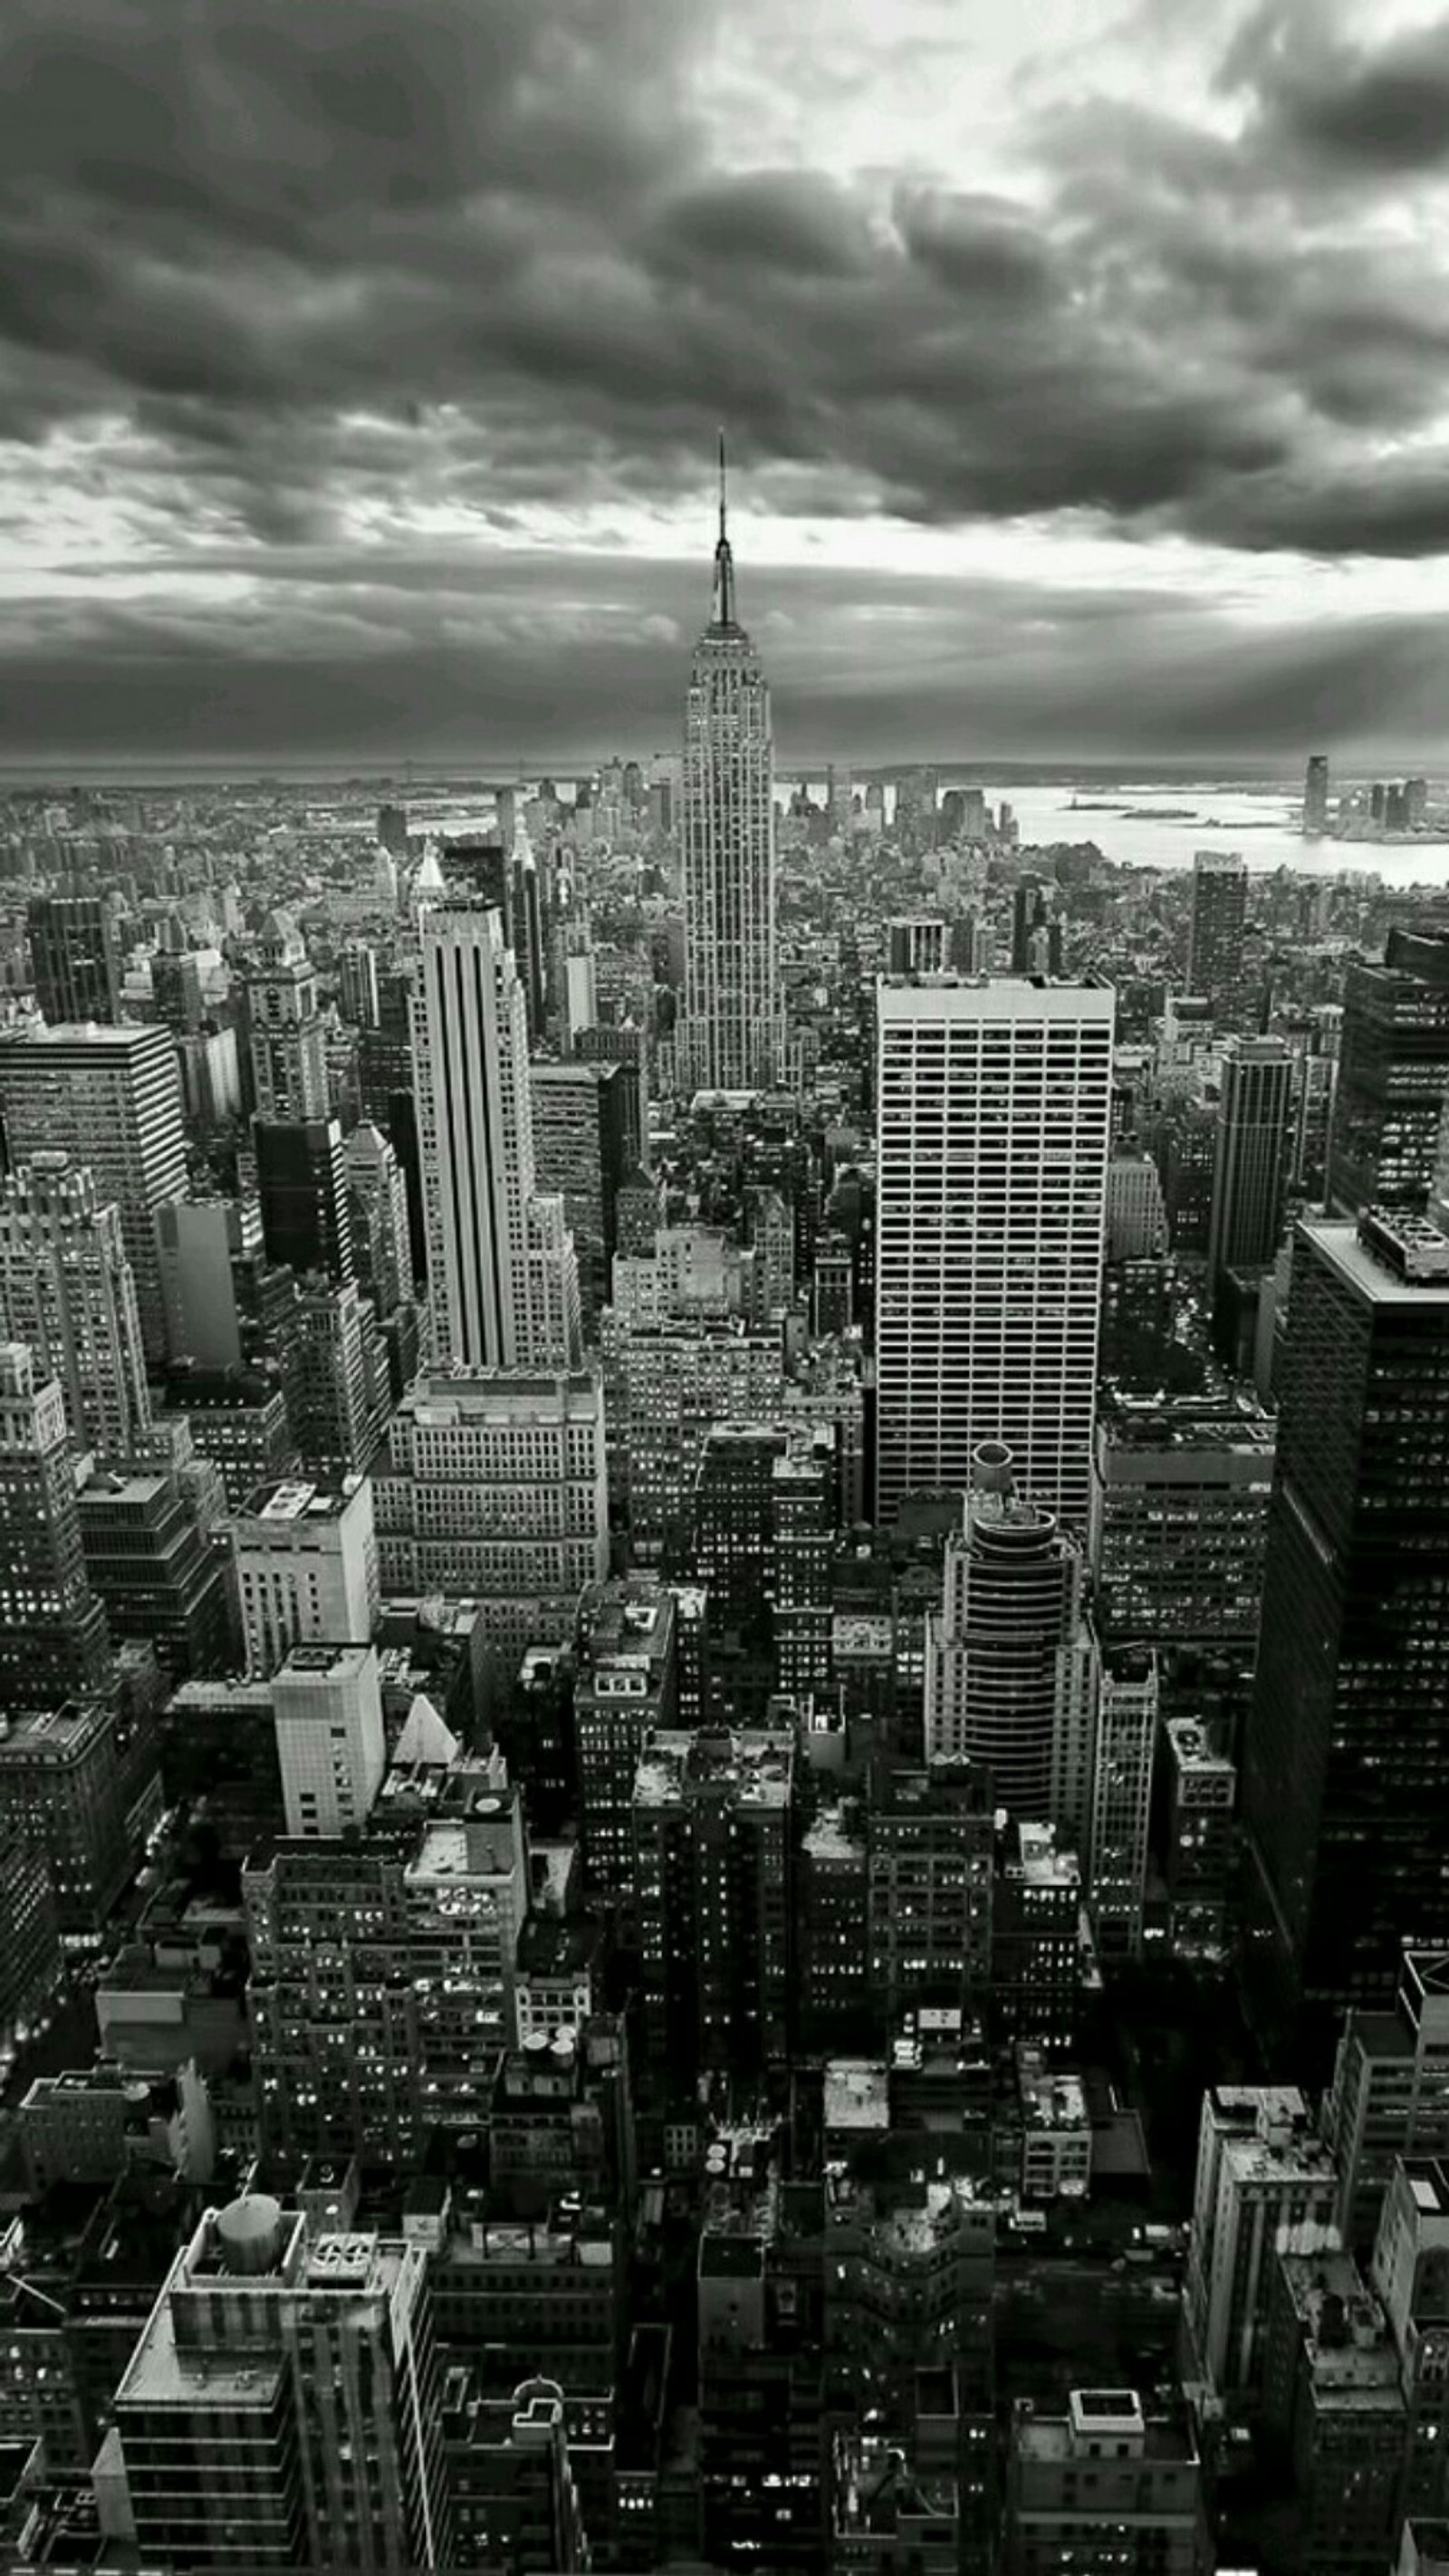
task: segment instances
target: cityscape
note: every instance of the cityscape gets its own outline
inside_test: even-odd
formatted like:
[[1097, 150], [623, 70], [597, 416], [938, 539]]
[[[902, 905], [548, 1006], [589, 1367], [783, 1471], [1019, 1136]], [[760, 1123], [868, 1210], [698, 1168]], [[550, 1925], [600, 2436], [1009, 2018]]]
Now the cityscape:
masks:
[[1449, 2576], [1449, 804], [1439, 560], [1449, 27], [1419, 0], [1043, 0], [1034, 27], [995, 5], [516, 0], [16, 0], [0, 215], [0, 1163], [0, 2576]]

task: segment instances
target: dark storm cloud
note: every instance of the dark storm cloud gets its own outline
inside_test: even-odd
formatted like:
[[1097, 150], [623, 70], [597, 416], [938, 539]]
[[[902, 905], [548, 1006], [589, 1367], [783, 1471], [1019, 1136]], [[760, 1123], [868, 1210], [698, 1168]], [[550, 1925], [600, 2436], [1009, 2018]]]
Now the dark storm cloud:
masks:
[[[48, 600], [15, 609], [0, 657], [0, 753], [29, 762], [97, 752], [169, 759], [367, 756], [385, 762], [443, 756], [594, 760], [619, 744], [622, 718], [635, 744], [677, 741], [680, 650], [703, 610], [699, 567], [519, 554], [460, 564], [442, 548], [345, 563], [316, 546], [290, 556], [284, 598], [150, 608]], [[1432, 741], [1449, 681], [1449, 620], [1427, 617], [1274, 628], [1199, 615], [1160, 589], [1106, 596], [980, 580], [960, 585], [843, 570], [749, 576], [744, 605], [776, 681], [782, 762], [813, 760], [847, 740], [856, 758], [1029, 756], [1049, 740], [1060, 754], [1268, 753], [1324, 731], [1341, 744]], [[207, 562], [212, 575], [244, 570], [252, 559], [242, 550]]]
[[1337, 173], [1354, 172], [1402, 177], [1449, 168], [1449, 17], [1394, 35], [1380, 45], [1349, 41], [1336, 31], [1320, 0], [1285, 6], [1285, 0], [1271, 0], [1252, 14], [1228, 53], [1221, 78], [1224, 90], [1246, 92], [1255, 104], [1252, 141], [1261, 150], [1297, 155]]
[[694, 489], [720, 416], [765, 498], [783, 466], [782, 504], [851, 513], [889, 510], [926, 523], [1086, 508], [1144, 533], [1172, 525], [1234, 544], [1432, 552], [1442, 537], [1432, 478], [1375, 460], [1376, 503], [1333, 517], [1379, 439], [1432, 419], [1440, 402], [1449, 319], [1444, 281], [1428, 253], [1314, 230], [1312, 185], [1296, 199], [1284, 167], [1363, 118], [1365, 164], [1393, 82], [1431, 76], [1433, 45], [1368, 52], [1304, 34], [1302, 13], [1260, 12], [1223, 69], [1249, 111], [1237, 148], [1164, 116], [1089, 106], [1041, 135], [1049, 190], [1033, 208], [980, 192], [900, 185], [889, 208], [811, 172], [712, 168], [691, 100], [712, 19], [694, 0], [314, 0], [288, 11], [250, 0], [9, 0], [0, 69], [0, 327], [17, 389], [0, 424], [24, 439], [90, 405], [124, 409], [153, 442], [153, 490], [169, 466], [176, 512], [274, 546], [330, 533], [345, 502], [425, 483], [429, 498], [486, 513], [572, 498], [585, 505]]

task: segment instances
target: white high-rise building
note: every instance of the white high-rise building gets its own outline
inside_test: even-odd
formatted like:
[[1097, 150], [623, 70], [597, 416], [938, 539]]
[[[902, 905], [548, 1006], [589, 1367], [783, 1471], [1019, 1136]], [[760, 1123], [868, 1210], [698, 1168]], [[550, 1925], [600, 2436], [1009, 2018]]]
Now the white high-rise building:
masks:
[[367, 1819], [388, 1763], [377, 1651], [368, 1643], [294, 1645], [273, 1682], [275, 1736], [288, 1836], [331, 1839]]
[[578, 1363], [581, 1341], [576, 1263], [560, 1204], [536, 1197], [526, 995], [497, 907], [450, 906], [422, 913], [420, 975], [412, 996], [412, 1042], [433, 1333], [439, 1361], [467, 1368], [568, 1367]]
[[974, 1454], [984, 1441], [1007, 1444], [1024, 1494], [1072, 1528], [1086, 1530], [1089, 1503], [1116, 996], [1107, 984], [1010, 977], [975, 981], [946, 975], [882, 979], [878, 987], [876, 1311], [877, 1381], [877, 1518], [889, 1522], [911, 1491], [968, 1488]]
[[229, 1522], [248, 1672], [269, 1679], [296, 1643], [359, 1643], [370, 1639], [380, 1603], [372, 1484], [366, 1477], [350, 1476], [335, 1490], [298, 1477], [260, 1488]]
[[683, 883], [686, 948], [684, 1045], [691, 1078], [700, 1089], [735, 1091], [766, 1087], [774, 1078], [778, 1049], [775, 834], [770, 696], [753, 643], [736, 620], [733, 559], [726, 526], [723, 446], [721, 441], [720, 517], [711, 620], [696, 648], [687, 706], [682, 808]]

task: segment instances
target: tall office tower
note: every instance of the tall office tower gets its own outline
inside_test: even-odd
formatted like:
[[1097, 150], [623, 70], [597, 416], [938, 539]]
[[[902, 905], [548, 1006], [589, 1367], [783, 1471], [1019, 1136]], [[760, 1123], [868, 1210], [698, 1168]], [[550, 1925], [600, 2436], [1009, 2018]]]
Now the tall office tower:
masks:
[[1199, 851], [1195, 856], [1187, 967], [1187, 992], [1209, 1004], [1214, 1022], [1231, 1026], [1242, 1011], [1244, 999], [1244, 945], [1247, 911], [1248, 874], [1245, 860], [1239, 853]]
[[946, 954], [947, 924], [939, 915], [910, 915], [892, 918], [887, 925], [888, 953], [888, 970], [891, 974], [938, 973], [946, 970], [949, 961]]
[[785, 2182], [769, 2166], [766, 2140], [741, 2140], [734, 2168], [707, 2178], [698, 2259], [698, 2481], [702, 2524], [715, 2566], [724, 2569], [768, 2568], [773, 2576], [811, 2576], [824, 2565], [829, 2467], [821, 2353], [826, 2219], [821, 2181]]
[[424, 2247], [368, 2231], [311, 2234], [305, 2216], [253, 2192], [221, 2210], [208, 2210], [174, 2264], [117, 2392], [102, 2468], [122, 2482], [139, 2551], [149, 2563], [243, 2572], [283, 2565], [342, 2566], [394, 2572], [447, 2568], [454, 2563], [443, 2454], [439, 2366], [434, 2347]]
[[134, 1455], [151, 1426], [151, 1408], [134, 1282], [116, 1207], [98, 1205], [93, 1175], [62, 1152], [37, 1155], [9, 1175], [0, 1189], [0, 1336], [30, 1344], [42, 1375], [58, 1377], [64, 1393], [68, 1426], [75, 1448], [118, 1457]]
[[625, 1067], [584, 1062], [538, 1063], [530, 1066], [529, 1080], [537, 1180], [542, 1190], [561, 1196], [578, 1263], [582, 1312], [591, 1333], [608, 1298], [617, 1243], [617, 1197], [630, 1169], [627, 1129]]
[[325, 1116], [304, 1122], [256, 1123], [254, 1133], [258, 1194], [265, 1251], [271, 1263], [288, 1267], [300, 1277], [318, 1271], [341, 1283], [354, 1278], [355, 1266], [344, 1144], [339, 1121]]
[[48, 1856], [44, 1849], [7, 1824], [0, 1826], [0, 1919], [7, 1929], [4, 1944], [0, 1946], [0, 2050], [9, 2059], [52, 2010], [65, 1981], [59, 1919]]
[[1041, 2576], [1074, 2566], [1122, 2570], [1124, 2576], [1206, 2576], [1215, 2563], [1202, 2468], [1188, 2411], [1149, 2412], [1135, 2390], [1115, 2387], [1070, 2391], [1064, 2415], [1019, 2401], [1012, 2427], [1008, 2463], [1006, 2543], [1001, 2565], [1007, 2576]]
[[377, 1653], [371, 1643], [294, 1645], [272, 1681], [277, 1752], [288, 1836], [329, 1840], [366, 1821], [382, 1781], [387, 1759]]
[[1014, 975], [1061, 974], [1061, 928], [1048, 903], [1045, 889], [1039, 878], [1028, 876], [1019, 881], [1013, 896], [1011, 970]]
[[1279, 1039], [1239, 1039], [1225, 1050], [1222, 1067], [1207, 1257], [1209, 1281], [1215, 1286], [1228, 1271], [1271, 1264], [1278, 1249], [1283, 1226], [1294, 1059]]
[[526, 998], [495, 907], [424, 912], [420, 975], [412, 995], [412, 1044], [427, 1241], [427, 1265], [436, 1352], [443, 1362], [475, 1369], [569, 1366], [576, 1357], [577, 1274], [572, 1242], [552, 1202], [537, 1202]]
[[1334, 2223], [1337, 2180], [1331, 2151], [1318, 2134], [1316, 2119], [1304, 2094], [1296, 2087], [1216, 2087], [1203, 2094], [1185, 2305], [1196, 2370], [1221, 2399], [1252, 2389], [1260, 2382], [1276, 2250], [1291, 2248], [1291, 2231], [1302, 2230], [1303, 2251], [1324, 2242]]
[[367, 1478], [347, 1479], [339, 1490], [327, 1490], [308, 1480], [294, 1479], [259, 1488], [233, 1517], [230, 1528], [248, 1670], [268, 1680], [295, 1643], [359, 1643], [371, 1638], [380, 1599], [372, 1485]]
[[291, 1125], [327, 1118], [329, 1109], [323, 1024], [318, 1004], [317, 977], [296, 924], [286, 912], [272, 911], [263, 922], [254, 961], [245, 978], [255, 1112], [264, 1122]]
[[762, 1327], [779, 1322], [793, 1304], [795, 1289], [795, 1228], [793, 1207], [778, 1189], [752, 1185], [746, 1192], [746, 1212], [752, 1261], [744, 1304], [751, 1321]]
[[1291, 1312], [1280, 1361], [1277, 1476], [1271, 1505], [1259, 1653], [1243, 1761], [1243, 1818], [1261, 1897], [1248, 1950], [1265, 2019], [1335, 2016], [1349, 2005], [1392, 2002], [1403, 1941], [1449, 1943], [1449, 1894], [1439, 1858], [1449, 1827], [1449, 1769], [1442, 1724], [1449, 1651], [1449, 1612], [1441, 1580], [1449, 1543], [1449, 1481], [1444, 1472], [1445, 1399], [1449, 1383], [1449, 1237], [1423, 1218], [1370, 1214], [1352, 1224], [1301, 1222], [1294, 1233]]
[[785, 2063], [792, 1999], [792, 1843], [795, 1747], [793, 1733], [762, 1729], [740, 1734], [660, 1732], [645, 1742], [633, 1794], [634, 1892], [641, 1932], [645, 2064], [664, 2090], [693, 2097], [697, 2071], [715, 2067], [737, 2080]]
[[1397, 2159], [1449, 2156], [1449, 1963], [1441, 1952], [1405, 1949], [1394, 2012], [1352, 2010], [1346, 2017], [1335, 2060], [1332, 2084], [1324, 2102], [1323, 2126], [1339, 2178], [1338, 2222], [1344, 2244], [1363, 2260], [1371, 2254]]
[[386, 1322], [412, 1293], [412, 1269], [405, 1176], [393, 1145], [376, 1125], [365, 1119], [352, 1129], [343, 1148], [357, 1279], [364, 1294], [372, 1300], [380, 1320]]
[[78, 1166], [89, 1166], [101, 1204], [115, 1203], [132, 1268], [147, 1364], [158, 1367], [166, 1357], [165, 1320], [157, 1239], [157, 1210], [185, 1196], [186, 1166], [180, 1078], [171, 1033], [154, 1025], [130, 1027], [60, 1026], [0, 1043], [0, 1109], [12, 1167], [45, 1152], [68, 1150]]
[[1333, 1213], [1352, 1215], [1369, 1206], [1424, 1210], [1432, 1184], [1440, 1125], [1449, 1081], [1449, 933], [1392, 929], [1382, 964], [1349, 966], [1346, 979], [1338, 1074], [1329, 1143], [1327, 1201]]
[[1108, 1165], [1107, 1196], [1106, 1256], [1109, 1263], [1163, 1257], [1168, 1249], [1168, 1221], [1159, 1172], [1150, 1155], [1115, 1156]]
[[649, 1043], [647, 1030], [634, 1021], [579, 1029], [574, 1039], [574, 1053], [582, 1063], [616, 1065], [620, 1072], [621, 1111], [624, 1133], [624, 1155], [627, 1172], [648, 1170], [650, 1147], [649, 1114]]
[[289, 1420], [303, 1467], [311, 1475], [337, 1480], [367, 1471], [385, 1434], [391, 1400], [387, 1350], [371, 1303], [360, 1299], [354, 1285], [315, 1280], [305, 1283], [288, 1318], [282, 1357], [282, 1374]]
[[795, 1696], [826, 1693], [832, 1680], [833, 1557], [841, 1520], [839, 1470], [834, 1425], [823, 1423], [808, 1426], [787, 1423], [788, 1447], [774, 1459], [771, 1473], [769, 1582], [776, 1680], [780, 1691]]
[[37, 1004], [48, 1026], [116, 1023], [120, 1019], [121, 969], [114, 914], [109, 898], [99, 896], [44, 896], [31, 899], [27, 919]]
[[360, 1029], [380, 1026], [380, 1004], [377, 950], [365, 942], [351, 939], [345, 946], [338, 961], [338, 1004], [340, 1015], [347, 1024]]
[[1305, 838], [1321, 838], [1327, 830], [1329, 817], [1329, 798], [1330, 778], [1329, 761], [1327, 755], [1311, 755], [1307, 765], [1303, 810], [1303, 834]]
[[612, 1309], [603, 1320], [601, 1339], [607, 1401], [610, 1491], [626, 1515], [635, 1561], [655, 1561], [680, 1539], [687, 1525], [705, 1437], [718, 1420], [760, 1421], [778, 1417], [784, 1397], [784, 1361], [779, 1333], [751, 1334], [729, 1321], [626, 1323]]
[[1243, 1648], [1250, 1658], [1258, 1630], [1275, 1453], [1273, 1422], [1254, 1401], [1219, 1397], [1133, 1400], [1117, 1397], [1098, 1426], [1091, 1529], [1096, 1614], [1104, 1637], [1117, 1644]]
[[1007, 1442], [1031, 1502], [1084, 1529], [1089, 1493], [1102, 1274], [1115, 1000], [1111, 987], [1000, 980], [975, 985], [954, 979], [879, 986], [878, 1167], [875, 1261], [877, 1372], [877, 1519], [890, 1521], [913, 1490], [968, 1487], [974, 1453], [984, 1440]]
[[11, 1838], [44, 1857], [62, 1936], [77, 1936], [93, 1947], [139, 1861], [127, 1822], [136, 1784], [123, 1759], [116, 1697], [108, 1695], [60, 1705], [33, 1706], [13, 1716], [0, 1740], [0, 1841]]
[[597, 1370], [549, 1375], [501, 1370], [423, 1376], [400, 1404], [374, 1471], [380, 1567], [385, 1593], [467, 1595], [478, 1600], [489, 1639], [520, 1654], [531, 1644], [564, 1644], [571, 1638], [580, 1593], [608, 1569], [608, 1502], [602, 1385]]
[[218, 1543], [218, 1522], [224, 1501], [220, 1472], [210, 1460], [196, 1458], [185, 1422], [171, 1426], [179, 1436], [171, 1463], [152, 1457], [96, 1470], [79, 1490], [78, 1507], [87, 1575], [104, 1608], [113, 1640], [134, 1639], [152, 1646], [163, 1671], [174, 1680], [226, 1670], [235, 1664], [227, 1561]]
[[[443, 2401], [447, 2464], [459, 2566], [549, 2571], [551, 2576], [572, 2576], [592, 2565], [587, 2525], [571, 2442], [569, 2393], [553, 2379], [532, 2374], [507, 2392], [479, 2389], [475, 2374], [456, 2364], [444, 2378]], [[528, 2257], [550, 2243], [555, 2267], [570, 2257], [540, 2228], [530, 2227], [525, 2242]], [[588, 2263], [597, 2258], [574, 2243], [573, 2260]], [[571, 2262], [564, 2278], [572, 2288], [577, 2278]], [[514, 2260], [525, 2258], [525, 2244], [519, 2240]]]
[[1221, 1964], [1227, 1958], [1231, 1903], [1237, 1876], [1236, 1767], [1221, 1749], [1218, 1731], [1191, 1717], [1167, 1718], [1162, 1729], [1165, 1777], [1161, 1854], [1171, 1955]]
[[0, 1703], [8, 1708], [53, 1709], [71, 1697], [100, 1689], [109, 1671], [109, 1644], [104, 1610], [87, 1579], [63, 1393], [57, 1378], [42, 1376], [28, 1345], [0, 1343], [0, 1670]]
[[867, 1925], [870, 2000], [887, 2028], [894, 2029], [907, 2005], [967, 2007], [987, 1993], [991, 1979], [994, 1819], [992, 1783], [981, 1767], [962, 1761], [941, 1761], [927, 1768], [881, 1758], [873, 1776], [867, 1835], [868, 1868]]
[[1019, 1493], [1010, 1452], [1000, 1443], [984, 1443], [976, 1454], [961, 1527], [947, 1542], [942, 1613], [927, 1620], [925, 1726], [928, 1761], [968, 1759], [988, 1772], [996, 1802], [1020, 1820], [1057, 1823], [1080, 1849], [1085, 1845], [1091, 1802], [1095, 1646], [1083, 1614], [1085, 1562], [1082, 1546], [1061, 1530], [1053, 1515]]
[[1089, 1909], [1100, 1956], [1138, 1957], [1143, 1939], [1153, 1765], [1159, 1710], [1159, 1685], [1155, 1658], [1149, 1649], [1127, 1648], [1103, 1655], [1100, 1668], [1094, 1741], [1090, 1837], [1087, 1847]]
[[683, 781], [682, 858], [686, 943], [686, 970], [683, 1038], [693, 1084], [700, 1089], [734, 1091], [767, 1088], [774, 1077], [778, 1032], [773, 754], [768, 690], [752, 642], [736, 620], [734, 564], [726, 524], [723, 447], [721, 442], [720, 518], [711, 620], [696, 648], [687, 708]]
[[633, 1787], [647, 1734], [674, 1726], [677, 1697], [676, 1601], [653, 1576], [633, 1574], [589, 1585], [579, 1604], [574, 1701], [581, 1831], [590, 1882], [607, 1896], [625, 1895], [633, 1885]]

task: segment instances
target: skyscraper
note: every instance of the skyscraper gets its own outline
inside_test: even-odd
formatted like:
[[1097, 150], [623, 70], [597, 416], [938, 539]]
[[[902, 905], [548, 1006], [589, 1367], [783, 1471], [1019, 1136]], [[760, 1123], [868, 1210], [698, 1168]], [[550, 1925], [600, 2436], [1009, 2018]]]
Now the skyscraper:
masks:
[[1329, 801], [1329, 762], [1326, 755], [1312, 755], [1307, 765], [1303, 811], [1303, 831], [1305, 839], [1322, 837], [1327, 830]]
[[176, 2261], [117, 2391], [109, 2467], [123, 2482], [138, 2543], [148, 2561], [211, 2570], [330, 2564], [386, 2570], [445, 2568], [453, 2562], [444, 2470], [440, 2394], [423, 2247], [370, 2232], [310, 2234], [305, 2217], [258, 2192], [205, 2215]]
[[777, 1046], [775, 842], [772, 744], [768, 690], [751, 640], [736, 619], [734, 562], [727, 532], [723, 444], [720, 440], [720, 512], [711, 619], [696, 648], [686, 716], [682, 833], [686, 958], [684, 1039], [693, 1080], [701, 1089], [742, 1090], [761, 1088], [773, 1079]]
[[970, 1761], [985, 1768], [997, 1801], [1021, 1821], [1059, 1824], [1073, 1840], [1085, 1841], [1091, 1790], [1092, 1645], [1083, 1618], [1084, 1551], [1059, 1531], [1052, 1515], [1018, 1493], [1009, 1450], [994, 1442], [978, 1450], [960, 1531], [947, 1542], [942, 1614], [927, 1620], [925, 1745], [930, 1760]]
[[536, 1197], [526, 997], [497, 907], [432, 910], [423, 917], [421, 974], [412, 997], [412, 1042], [433, 1325], [438, 1359], [472, 1369], [572, 1365], [579, 1347], [577, 1266], [566, 1226], [545, 1221], [552, 1203]]
[[265, 1121], [294, 1122], [325, 1119], [329, 1108], [324, 1033], [318, 1003], [316, 974], [294, 921], [283, 911], [268, 913], [259, 938], [255, 963], [245, 979], [256, 1114]]
[[1242, 1008], [1244, 982], [1243, 955], [1248, 879], [1245, 859], [1235, 852], [1200, 851], [1195, 855], [1187, 973], [1187, 992], [1209, 1002], [1215, 1020], [1231, 1024]]
[[944, 977], [912, 982], [884, 978], [878, 990], [878, 1168], [876, 1233], [877, 1517], [890, 1520], [912, 1490], [968, 1487], [973, 1457], [982, 1441], [1005, 1441], [1032, 1504], [1084, 1530], [1088, 1508], [1103, 1250], [1115, 997], [1105, 984]]
[[55, 1375], [62, 1385], [70, 1434], [76, 1448], [121, 1458], [135, 1454], [152, 1421], [134, 1282], [116, 1207], [98, 1204], [92, 1172], [61, 1152], [33, 1156], [0, 1187], [0, 1335], [31, 1344], [42, 1375]]
[[1331, 1211], [1348, 1216], [1372, 1205], [1423, 1210], [1434, 1174], [1440, 1122], [1449, 1083], [1449, 934], [1392, 929], [1382, 964], [1350, 965], [1346, 978], [1340, 1059], [1329, 1146], [1327, 1198]]
[[165, 1322], [156, 1221], [158, 1207], [185, 1196], [186, 1171], [180, 1076], [171, 1032], [156, 1026], [62, 1026], [0, 1042], [0, 1106], [11, 1165], [61, 1148], [92, 1170], [99, 1200], [116, 1204], [132, 1268], [148, 1365], [159, 1365], [166, 1356]]
[[342, 1131], [336, 1118], [321, 1117], [296, 1122], [257, 1122], [254, 1129], [258, 1193], [265, 1250], [270, 1262], [290, 1268], [299, 1276], [321, 1271], [337, 1282], [351, 1282], [355, 1272], [351, 1214]]
[[1449, 1939], [1449, 1890], [1441, 1860], [1449, 1830], [1449, 1765], [1442, 1717], [1449, 1684], [1449, 1614], [1443, 1576], [1449, 1557], [1449, 1480], [1445, 1468], [1449, 1391], [1449, 1238], [1422, 1218], [1365, 1216], [1357, 1224], [1301, 1222], [1294, 1237], [1291, 1312], [1281, 1360], [1278, 1469], [1270, 1516], [1258, 1666], [1243, 1755], [1243, 1817], [1258, 1884], [1248, 1955], [1265, 2023], [1393, 2001], [1402, 1942], [1440, 1945]]
[[109, 901], [97, 895], [35, 897], [30, 904], [27, 919], [38, 1006], [48, 1026], [116, 1023], [119, 1017], [121, 975], [114, 917]]
[[43, 1376], [26, 1344], [0, 1344], [0, 1705], [51, 1711], [70, 1697], [96, 1689], [106, 1677], [109, 1651], [105, 1614], [87, 1579], [63, 1393], [56, 1378]]
[[1230, 1044], [1224, 1055], [1217, 1120], [1214, 1172], [1208, 1244], [1208, 1278], [1214, 1286], [1228, 1269], [1269, 1265], [1277, 1253], [1283, 1223], [1293, 1071], [1292, 1056], [1279, 1039], [1240, 1039]]

